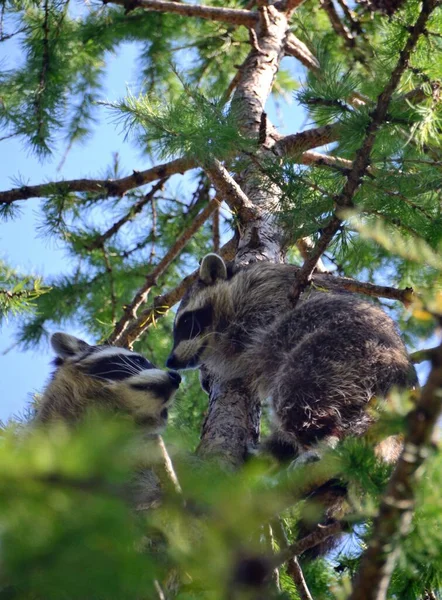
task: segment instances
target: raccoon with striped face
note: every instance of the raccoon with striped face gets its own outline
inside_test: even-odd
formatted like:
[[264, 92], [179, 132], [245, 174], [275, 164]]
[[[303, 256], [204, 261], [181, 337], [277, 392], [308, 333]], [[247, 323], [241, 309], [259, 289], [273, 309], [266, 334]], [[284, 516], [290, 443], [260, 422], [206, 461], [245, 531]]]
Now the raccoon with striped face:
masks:
[[89, 408], [95, 407], [132, 416], [136, 423], [145, 426], [150, 433], [157, 433], [166, 425], [169, 407], [181, 380], [180, 375], [174, 371], [167, 372], [156, 368], [153, 364], [141, 355], [122, 348], [103, 345], [90, 345], [82, 340], [64, 333], [55, 333], [51, 338], [51, 344], [57, 355], [55, 362], [56, 370], [37, 407], [36, 422], [45, 422], [58, 419], [73, 423], [81, 419]]
[[289, 295], [296, 279], [297, 268], [287, 264], [255, 263], [230, 273], [220, 256], [209, 254], [202, 260], [198, 280], [190, 289], [178, 309], [174, 326], [174, 346], [167, 362], [168, 368], [185, 369], [202, 366], [210, 378], [224, 382], [239, 378], [261, 401], [270, 400], [275, 426], [275, 433], [267, 444], [269, 450], [280, 458], [293, 458], [304, 454], [321, 443], [333, 446], [346, 435], [362, 435], [374, 420], [366, 411], [368, 402], [375, 396], [385, 396], [392, 387], [406, 388], [416, 383], [416, 376], [401, 338], [391, 318], [376, 305], [350, 293], [343, 293], [327, 277], [327, 291], [310, 286], [294, 307]]

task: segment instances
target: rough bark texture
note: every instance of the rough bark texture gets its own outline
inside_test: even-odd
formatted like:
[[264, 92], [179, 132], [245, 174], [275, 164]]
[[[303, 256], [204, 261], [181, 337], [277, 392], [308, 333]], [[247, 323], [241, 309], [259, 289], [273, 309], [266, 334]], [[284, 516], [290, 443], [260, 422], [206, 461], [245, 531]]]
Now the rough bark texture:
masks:
[[[275, 155], [270, 149], [275, 143], [268, 130], [264, 109], [284, 52], [288, 30], [287, 15], [273, 6], [259, 6], [259, 21], [251, 33], [252, 48], [241, 69], [241, 75], [232, 102], [232, 107], [239, 119], [244, 134], [255, 138], [261, 145], [258, 157], [275, 159]], [[249, 447], [256, 445], [259, 435], [261, 409], [256, 399], [250, 397], [246, 389], [238, 381], [237, 385], [218, 385], [211, 387], [208, 414], [203, 428], [199, 453], [206, 456], [216, 456], [235, 468], [242, 463]], [[239, 222], [240, 238], [235, 263], [240, 264], [265, 260], [280, 262], [284, 259], [283, 237], [273, 216], [280, 192], [270, 181], [265, 182], [255, 163], [251, 162], [238, 177], [238, 181], [246, 197], [256, 208], [256, 214]]]

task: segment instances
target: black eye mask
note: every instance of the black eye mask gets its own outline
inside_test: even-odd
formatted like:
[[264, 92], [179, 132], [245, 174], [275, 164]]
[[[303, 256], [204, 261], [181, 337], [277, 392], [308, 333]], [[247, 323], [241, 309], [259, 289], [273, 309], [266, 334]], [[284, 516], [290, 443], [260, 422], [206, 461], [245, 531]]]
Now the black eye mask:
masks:
[[212, 322], [213, 309], [211, 305], [202, 308], [185, 314], [181, 317], [176, 325], [174, 334], [175, 344], [179, 343], [181, 341], [194, 339], [203, 331], [209, 327]]
[[153, 364], [143, 357], [136, 354], [132, 355], [126, 354], [116, 354], [114, 355], [104, 356], [100, 359], [99, 357], [89, 365], [83, 367], [86, 373], [95, 377], [116, 381], [125, 379], [138, 373], [143, 370], [155, 368]]

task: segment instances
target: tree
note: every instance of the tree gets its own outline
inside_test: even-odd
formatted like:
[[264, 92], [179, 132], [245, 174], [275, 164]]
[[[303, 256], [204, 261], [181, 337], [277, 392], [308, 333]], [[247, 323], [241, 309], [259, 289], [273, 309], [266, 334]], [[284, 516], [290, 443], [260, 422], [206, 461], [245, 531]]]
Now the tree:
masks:
[[[172, 309], [196, 277], [197, 258], [212, 249], [241, 265], [255, 260], [294, 261], [300, 266], [293, 302], [324, 268], [333, 270], [344, 288], [372, 296], [392, 309], [409, 341], [431, 335], [440, 317], [441, 231], [440, 193], [441, 141], [440, 68], [441, 12], [436, 0], [370, 1], [350, 6], [343, 0], [255, 2], [188, 4], [166, 0], [111, 0], [98, 7], [48, 1], [3, 3], [3, 41], [16, 36], [26, 54], [22, 66], [1, 75], [1, 119], [7, 136], [21, 136], [42, 159], [55, 150], [57, 136], [66, 135], [68, 149], [87, 136], [97, 111], [110, 111], [149, 158], [153, 166], [124, 176], [114, 164], [106, 177], [21, 185], [0, 193], [2, 217], [15, 218], [19, 203], [40, 196], [47, 233], [62, 239], [79, 262], [75, 276], [45, 282], [48, 291], [36, 284], [30, 292], [36, 311], [22, 323], [19, 339], [24, 345], [38, 344], [51, 324], [78, 318], [94, 338], [137, 349], [162, 364], [169, 346]], [[185, 507], [174, 489], [157, 514], [147, 518], [152, 544], [149, 553], [125, 552], [138, 537], [123, 529], [133, 518], [102, 498], [118, 467], [99, 457], [114, 456], [120, 433], [104, 428], [101, 446], [86, 473], [82, 472], [81, 449], [92, 446], [90, 429], [75, 441], [67, 432], [44, 443], [38, 436], [24, 450], [16, 447], [16, 432], [7, 432], [3, 461], [9, 474], [12, 455], [21, 465], [13, 488], [24, 494], [24, 522], [43, 514], [42, 499], [48, 492], [54, 509], [57, 490], [71, 509], [87, 488], [93, 498], [67, 526], [57, 524], [61, 571], [73, 596], [120, 597], [146, 595], [194, 597], [211, 593], [218, 597], [268, 597], [268, 578], [274, 569], [289, 564], [283, 587], [291, 597], [332, 597], [331, 585], [343, 596], [347, 591], [327, 561], [306, 566], [307, 585], [296, 558], [313, 540], [296, 540], [293, 489], [306, 490], [307, 468], [292, 475], [290, 482], [277, 477], [271, 490], [266, 483], [269, 465], [243, 466], [246, 451], [260, 436], [261, 407], [238, 385], [213, 385], [197, 452], [206, 467], [180, 467]], [[441, 349], [415, 357], [434, 360], [429, 380], [410, 412], [405, 398], [381, 421], [393, 431], [407, 427], [405, 450], [382, 498], [389, 468], [376, 462], [366, 443], [351, 440], [320, 465], [353, 483], [360, 499], [345, 527], [366, 522], [380, 501], [370, 543], [362, 559], [342, 555], [339, 569], [356, 577], [351, 598], [386, 598], [403, 598], [432, 598], [440, 588], [441, 570], [434, 558], [440, 550], [440, 502], [424, 478], [414, 484], [440, 409]], [[45, 537], [43, 555], [13, 540], [6, 563], [3, 593], [33, 597], [59, 595], [63, 579], [41, 561], [55, 552], [55, 541]], [[140, 44], [141, 89], [118, 101], [95, 103], [108, 54], [128, 39]], [[77, 586], [62, 549], [74, 539], [97, 540], [106, 528], [122, 543], [98, 565], [94, 551], [81, 558], [96, 566], [92, 588]], [[270, 94], [286, 93], [301, 85], [296, 97], [312, 122], [306, 129], [282, 136], [264, 111]], [[187, 426], [187, 449], [194, 448], [206, 401], [195, 378], [187, 377], [174, 421]], [[49, 472], [23, 457], [43, 449], [53, 458]], [[7, 310], [30, 285], [1, 289]], [[426, 477], [438, 477], [438, 454], [426, 465]], [[207, 459], [220, 456], [235, 472], [229, 475]], [[209, 506], [203, 518], [189, 509], [190, 500]], [[13, 524], [18, 517], [7, 493], [5, 513]], [[327, 537], [344, 525], [335, 523], [312, 535]], [[403, 540], [416, 505], [415, 535]], [[66, 456], [69, 443], [79, 450], [73, 467]], [[283, 56], [304, 68], [282, 70]], [[105, 586], [102, 575], [108, 569], [118, 574]], [[260, 538], [260, 552], [251, 552], [250, 539]], [[207, 553], [220, 559], [213, 565], [204, 564]], [[228, 516], [228, 497], [239, 511]], [[99, 507], [105, 517], [99, 522], [92, 521]], [[20, 539], [12, 524], [7, 539]], [[220, 232], [229, 229], [232, 237], [224, 242]], [[137, 565], [131, 577], [122, 566]], [[427, 543], [418, 542], [417, 530], [424, 534]], [[65, 507], [56, 515], [71, 515]], [[423, 560], [428, 568], [417, 573]], [[221, 513], [228, 524], [216, 520]]]

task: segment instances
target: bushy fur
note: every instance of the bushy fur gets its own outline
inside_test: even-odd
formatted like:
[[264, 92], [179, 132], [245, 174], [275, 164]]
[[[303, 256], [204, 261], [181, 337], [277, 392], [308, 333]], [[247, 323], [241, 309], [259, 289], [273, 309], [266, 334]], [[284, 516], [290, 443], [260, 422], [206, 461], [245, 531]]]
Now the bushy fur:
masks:
[[38, 405], [36, 420], [42, 422], [58, 419], [73, 423], [80, 420], [88, 409], [95, 408], [131, 415], [136, 422], [148, 427], [153, 433], [164, 427], [167, 421], [167, 410], [180, 381], [179, 374], [160, 370], [141, 355], [122, 348], [101, 345], [93, 346], [73, 336], [62, 333], [55, 333], [51, 339], [51, 343], [58, 356], [55, 361], [56, 369]]
[[[177, 373], [160, 370], [141, 355], [122, 348], [107, 346], [92, 346], [73, 336], [63, 333], [55, 333], [50, 340], [57, 355], [55, 361], [56, 369], [37, 407], [35, 422], [41, 424], [61, 420], [73, 425], [80, 421], [90, 409], [99, 409], [130, 416], [140, 428], [141, 435], [149, 437], [161, 430], [167, 423], [168, 409], [181, 380]], [[161, 488], [158, 478], [151, 469], [140, 469], [126, 492], [130, 503], [139, 511], [157, 506], [161, 499]]]
[[231, 273], [219, 256], [211, 254], [202, 259], [200, 277], [183, 300], [177, 312], [174, 330], [174, 347], [167, 364], [172, 368], [182, 369], [203, 365], [211, 377], [226, 381], [241, 378], [262, 401], [270, 398], [277, 434], [273, 439], [276, 452], [291, 449], [296, 456], [322, 440], [329, 440], [331, 444], [347, 435], [363, 435], [372, 421], [366, 410], [367, 404], [374, 396], [383, 396], [394, 386], [404, 388], [414, 384], [416, 377], [404, 345], [392, 319], [380, 308], [354, 294], [323, 290], [310, 286], [294, 308], [289, 295], [296, 278], [296, 268], [287, 264], [256, 263]]

